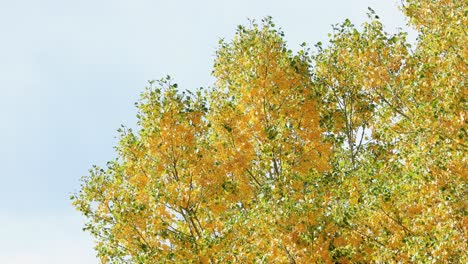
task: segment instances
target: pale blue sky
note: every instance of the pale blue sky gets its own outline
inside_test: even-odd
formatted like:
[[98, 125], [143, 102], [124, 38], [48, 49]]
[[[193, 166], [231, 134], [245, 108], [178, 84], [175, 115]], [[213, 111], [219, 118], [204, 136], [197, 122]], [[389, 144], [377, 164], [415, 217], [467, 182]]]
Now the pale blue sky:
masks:
[[332, 25], [349, 18], [357, 25], [365, 20], [368, 5], [375, 9], [390, 32], [405, 26], [404, 18], [397, 9], [398, 0], [359, 0], [299, 1], [245, 0], [227, 1], [91, 0], [70, 1], [62, 0], [0, 0], [0, 140], [0, 263], [97, 263], [90, 236], [82, 231], [82, 219], [70, 205], [69, 194], [79, 188], [79, 179], [93, 164], [102, 165], [114, 157], [113, 147], [116, 142], [116, 130], [122, 123], [134, 128], [136, 111], [133, 105], [149, 79], [158, 79], [168, 74], [175, 78], [182, 90], [211, 85], [210, 74], [218, 39], [222, 37], [231, 38], [238, 24], [247, 24], [247, 18], [260, 19], [267, 15], [273, 16], [275, 23], [284, 29], [290, 48], [295, 49], [304, 41], [310, 44], [326, 40]]

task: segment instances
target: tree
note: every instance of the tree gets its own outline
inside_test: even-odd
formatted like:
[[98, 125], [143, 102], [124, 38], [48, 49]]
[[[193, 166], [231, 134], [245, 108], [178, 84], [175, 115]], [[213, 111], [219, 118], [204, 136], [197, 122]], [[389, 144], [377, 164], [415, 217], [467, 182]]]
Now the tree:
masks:
[[106, 169], [95, 166], [83, 180], [82, 188], [72, 197], [74, 206], [88, 218], [85, 228], [96, 238], [96, 250], [103, 263], [158, 263], [162, 262], [227, 263], [273, 262], [284, 263], [421, 261], [426, 262], [466, 262], [466, 146], [464, 141], [466, 133], [464, 88], [466, 77], [466, 18], [464, 5], [457, 1], [434, 2], [408, 0], [402, 9], [421, 34], [413, 51], [406, 41], [406, 33], [387, 34], [374, 12], [370, 9], [369, 20], [359, 31], [349, 20], [335, 26], [329, 46], [318, 45], [314, 55], [305, 47], [295, 54], [286, 48], [283, 31], [276, 29], [270, 17], [246, 27], [240, 26], [232, 42], [221, 41], [215, 62], [213, 74], [217, 81], [213, 89], [180, 93], [177, 86], [169, 77], [149, 84], [138, 103], [138, 132], [122, 127], [117, 148], [118, 158], [108, 163]]

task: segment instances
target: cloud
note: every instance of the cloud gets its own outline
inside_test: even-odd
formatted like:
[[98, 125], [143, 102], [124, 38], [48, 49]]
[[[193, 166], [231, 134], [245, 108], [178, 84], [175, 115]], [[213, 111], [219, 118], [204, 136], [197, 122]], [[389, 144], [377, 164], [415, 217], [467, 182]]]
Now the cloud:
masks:
[[36, 216], [22, 217], [22, 216], [6, 218], [0, 215], [0, 263], [11, 264], [60, 264], [64, 263], [71, 264], [89, 264], [98, 262], [95, 256], [91, 237], [87, 234], [81, 231], [82, 222], [80, 218], [76, 213], [51, 216]]

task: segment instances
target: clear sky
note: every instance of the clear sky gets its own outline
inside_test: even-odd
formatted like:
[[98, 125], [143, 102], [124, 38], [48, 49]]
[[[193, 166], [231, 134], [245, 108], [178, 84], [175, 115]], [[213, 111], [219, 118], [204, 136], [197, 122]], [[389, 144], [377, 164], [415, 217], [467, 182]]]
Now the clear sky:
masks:
[[290, 0], [286, 1], [264, 0], [239, 0], [233, 1], [211, 0], [187, 1], [175, 0], [81, 0], [77, 1], [57, 0], [0, 0], [0, 249], [0, 263], [8, 264], [23, 263], [97, 263], [91, 237], [82, 231], [83, 220], [70, 204], [69, 195], [79, 188], [79, 178], [87, 173], [92, 164], [103, 165], [115, 156], [113, 148], [116, 142], [116, 130], [122, 123], [133, 128], [136, 122], [134, 105], [148, 80], [161, 78], [169, 73], [183, 90], [209, 86], [212, 81], [210, 73], [219, 37], [231, 38], [238, 24], [247, 24], [247, 18], [260, 19], [268, 15], [273, 16], [275, 23], [284, 30], [290, 48], [294, 50], [303, 42], [313, 44], [319, 41], [325, 42], [332, 25], [348, 18], [358, 26], [365, 20], [368, 5], [375, 9], [389, 32], [405, 27], [404, 17], [398, 10], [398, 0]]

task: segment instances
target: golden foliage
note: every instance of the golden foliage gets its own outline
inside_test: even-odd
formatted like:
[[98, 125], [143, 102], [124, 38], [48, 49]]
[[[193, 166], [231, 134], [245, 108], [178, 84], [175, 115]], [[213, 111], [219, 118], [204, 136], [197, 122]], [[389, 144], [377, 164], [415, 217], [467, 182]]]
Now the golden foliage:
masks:
[[393, 262], [462, 263], [467, 262], [466, 137], [466, 104], [467, 8], [463, 1], [407, 0], [403, 8], [411, 24], [421, 32], [414, 50], [406, 43], [406, 33], [387, 34], [371, 9], [368, 20], [359, 31], [349, 20], [335, 27], [328, 47], [317, 46], [317, 52], [311, 57], [307, 48], [295, 54], [287, 48], [281, 31], [277, 30], [269, 17], [260, 25], [253, 22], [250, 27], [239, 27], [232, 42], [221, 41], [214, 66], [215, 88], [182, 94], [170, 78], [150, 83], [138, 104], [139, 131], [122, 128], [117, 159], [108, 163], [106, 170], [94, 166], [72, 203], [88, 218], [85, 228], [96, 237], [96, 249], [102, 263], [344, 263]]

